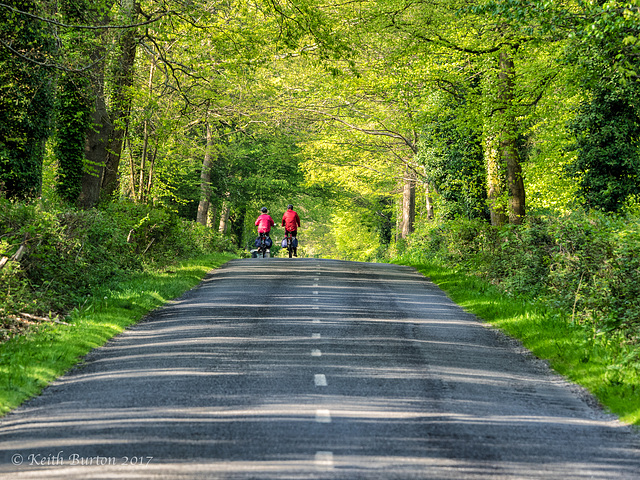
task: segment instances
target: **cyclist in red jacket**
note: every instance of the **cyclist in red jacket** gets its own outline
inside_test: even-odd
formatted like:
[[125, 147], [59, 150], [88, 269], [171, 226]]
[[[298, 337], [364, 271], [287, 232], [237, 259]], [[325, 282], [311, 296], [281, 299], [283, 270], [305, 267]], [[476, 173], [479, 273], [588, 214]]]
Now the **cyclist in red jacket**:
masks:
[[256, 220], [255, 224], [258, 228], [258, 234], [262, 233], [269, 234], [272, 226], [275, 226], [275, 223], [271, 216], [268, 214], [268, 210], [265, 206], [261, 208], [262, 213]]
[[275, 223], [269, 214], [267, 208], [263, 207], [261, 210], [262, 214], [256, 219], [255, 224], [258, 228], [258, 237], [255, 244], [258, 253], [261, 253], [263, 257], [265, 257], [272, 244], [269, 234], [272, 226], [275, 226]]
[[[282, 221], [282, 226], [285, 227], [285, 231], [291, 233], [291, 236], [295, 238], [297, 235], [297, 228], [301, 225], [299, 216], [293, 209], [293, 205], [289, 204], [286, 211], [283, 216]], [[297, 248], [294, 248], [294, 256], [298, 257], [297, 256]]]

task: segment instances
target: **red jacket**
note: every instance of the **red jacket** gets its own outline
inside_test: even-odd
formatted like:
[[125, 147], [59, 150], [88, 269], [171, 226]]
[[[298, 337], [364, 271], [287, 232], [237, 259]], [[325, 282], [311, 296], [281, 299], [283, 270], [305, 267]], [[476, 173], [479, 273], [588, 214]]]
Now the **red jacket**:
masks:
[[258, 233], [269, 233], [272, 226], [275, 226], [275, 223], [270, 215], [266, 214], [262, 214], [256, 219], [255, 225], [258, 226]]
[[297, 231], [297, 228], [301, 225], [299, 216], [295, 211], [291, 210], [287, 210], [284, 214], [282, 220], [282, 226], [284, 226], [286, 231], [290, 232]]

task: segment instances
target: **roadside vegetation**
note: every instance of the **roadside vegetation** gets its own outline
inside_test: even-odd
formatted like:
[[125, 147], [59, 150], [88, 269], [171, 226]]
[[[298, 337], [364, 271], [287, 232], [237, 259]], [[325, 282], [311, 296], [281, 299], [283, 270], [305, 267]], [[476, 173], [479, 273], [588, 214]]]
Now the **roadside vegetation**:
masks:
[[479, 221], [459, 220], [424, 225], [405, 242], [393, 261], [414, 266], [442, 288], [461, 306], [518, 339], [538, 357], [547, 360], [555, 370], [588, 389], [609, 409], [627, 422], [640, 426], [640, 218], [633, 214], [614, 216], [596, 212], [585, 213], [577, 211], [559, 218], [530, 220], [523, 225], [496, 228]]
[[214, 268], [237, 256], [230, 253], [219, 253], [205, 255], [133, 273], [120, 278], [119, 283], [112, 283], [110, 287], [95, 286], [80, 304], [74, 308], [58, 322], [36, 321], [27, 326], [20, 325], [20, 336], [12, 329], [12, 338], [0, 344], [0, 415], [4, 414], [27, 399], [38, 394], [46, 386], [81, 361], [83, 356], [140, 320], [149, 312], [178, 297], [186, 291], [195, 286]]
[[0, 248], [3, 264], [0, 268], [0, 342], [37, 321], [54, 321], [62, 319], [67, 312], [91, 302], [96, 286], [116, 286], [133, 274], [171, 267], [177, 261], [215, 252], [237, 250], [228, 239], [197, 223], [188, 221], [168, 211], [126, 201], [110, 203], [99, 209], [79, 210], [41, 201], [25, 202], [13, 202], [0, 198]]
[[237, 258], [237, 250], [228, 240], [197, 223], [187, 221], [167, 211], [129, 202], [109, 203], [104, 209], [78, 210], [38, 201], [28, 203], [0, 200], [0, 241], [3, 252], [13, 252], [12, 256], [3, 256], [4, 263], [0, 271], [0, 415], [20, 404], [70, 368], [92, 349], [101, 345], [149, 312], [198, 284], [209, 271], [232, 258]]

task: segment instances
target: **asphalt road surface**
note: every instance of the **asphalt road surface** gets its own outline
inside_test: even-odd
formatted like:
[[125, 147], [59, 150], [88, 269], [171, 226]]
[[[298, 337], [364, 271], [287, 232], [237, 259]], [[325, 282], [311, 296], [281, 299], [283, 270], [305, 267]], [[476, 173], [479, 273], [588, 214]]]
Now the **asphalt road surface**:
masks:
[[15, 479], [236, 479], [640, 479], [640, 436], [597, 408], [589, 396], [551, 372], [515, 342], [485, 326], [451, 302], [439, 289], [409, 267], [309, 259], [249, 259], [229, 262], [188, 293], [89, 355], [83, 364], [46, 389], [44, 393], [0, 421], [0, 478]]

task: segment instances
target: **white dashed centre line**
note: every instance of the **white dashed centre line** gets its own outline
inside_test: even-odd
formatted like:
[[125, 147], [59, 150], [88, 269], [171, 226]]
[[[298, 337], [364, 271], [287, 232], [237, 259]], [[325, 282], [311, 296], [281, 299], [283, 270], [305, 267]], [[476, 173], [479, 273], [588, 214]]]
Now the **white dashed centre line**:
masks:
[[316, 357], [320, 357], [322, 356], [322, 352], [318, 349], [313, 349], [311, 352], [311, 356]]
[[316, 411], [316, 422], [319, 423], [331, 423], [332, 421], [331, 415], [329, 410], [325, 409], [319, 409], [317, 410]]
[[323, 374], [315, 374], [314, 377], [314, 382], [317, 387], [323, 387], [328, 386], [326, 376]]
[[333, 468], [334, 464], [333, 457], [333, 453], [329, 451], [318, 451], [315, 456], [315, 463], [317, 467], [329, 468]]

